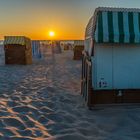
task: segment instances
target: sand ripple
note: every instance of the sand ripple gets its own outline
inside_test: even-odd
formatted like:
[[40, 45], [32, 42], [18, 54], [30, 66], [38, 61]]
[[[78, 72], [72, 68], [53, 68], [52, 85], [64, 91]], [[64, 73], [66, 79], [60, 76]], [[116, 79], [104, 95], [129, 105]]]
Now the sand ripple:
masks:
[[84, 104], [84, 102], [80, 94], [80, 81], [81, 61], [72, 61], [72, 52], [64, 52], [63, 54], [51, 55], [44, 54], [45, 58], [41, 60], [34, 59], [34, 64], [27, 66], [10, 66], [0, 65], [0, 140], [95, 140], [122, 140], [120, 139], [127, 140], [140, 140], [140, 132], [139, 134], [140, 126], [139, 127], [140, 119], [140, 106], [133, 107], [107, 108], [97, 108], [93, 111], [89, 111]]

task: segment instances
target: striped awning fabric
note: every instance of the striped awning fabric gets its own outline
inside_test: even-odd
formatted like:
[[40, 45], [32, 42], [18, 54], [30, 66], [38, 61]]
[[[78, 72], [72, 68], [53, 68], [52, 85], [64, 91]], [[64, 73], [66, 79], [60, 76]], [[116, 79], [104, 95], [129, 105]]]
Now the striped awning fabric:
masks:
[[105, 8], [101, 7], [96, 9], [93, 18], [92, 16], [93, 20], [90, 20], [90, 21], [86, 29], [86, 38], [91, 37], [98, 43], [140, 43], [140, 9], [133, 9], [115, 8]]
[[74, 46], [80, 46], [84, 45], [84, 40], [75, 40], [74, 42]]
[[6, 45], [13, 44], [26, 45], [29, 41], [31, 39], [26, 38], [28, 37], [20, 36], [5, 36], [4, 43]]

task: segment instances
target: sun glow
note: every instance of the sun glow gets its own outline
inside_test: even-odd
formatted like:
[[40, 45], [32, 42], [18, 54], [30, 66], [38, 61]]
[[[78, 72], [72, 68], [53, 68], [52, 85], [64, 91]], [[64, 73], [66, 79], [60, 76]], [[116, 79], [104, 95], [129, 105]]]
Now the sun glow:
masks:
[[50, 37], [54, 37], [55, 36], [55, 32], [54, 31], [50, 31], [49, 34]]

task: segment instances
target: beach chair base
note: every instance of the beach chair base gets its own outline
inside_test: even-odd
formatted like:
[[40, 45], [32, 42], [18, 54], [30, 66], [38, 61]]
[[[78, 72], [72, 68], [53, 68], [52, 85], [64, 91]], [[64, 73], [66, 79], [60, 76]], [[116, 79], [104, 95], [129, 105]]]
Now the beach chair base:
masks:
[[98, 104], [117, 104], [132, 103], [140, 103], [140, 89], [129, 89], [113, 90], [94, 90], [91, 88], [87, 91], [89, 91], [87, 97], [88, 95], [88, 98], [87, 103], [88, 107], [92, 107]]
[[24, 65], [32, 64], [32, 52], [31, 48], [27, 49], [26, 48], [25, 44], [23, 47], [22, 45], [10, 44], [11, 45], [7, 45], [3, 46], [5, 47], [5, 64], [11, 64], [9, 65], [13, 64], [17, 64]]
[[88, 60], [88, 58], [84, 57], [87, 55], [85, 54], [84, 53], [82, 60], [82, 72], [81, 89], [81, 93], [86, 103], [86, 104], [89, 108], [90, 109], [96, 105], [101, 105], [99, 104], [103, 105], [112, 104], [119, 104], [136, 103], [140, 103], [140, 89], [124, 89], [106, 90], [95, 90], [92, 86], [91, 72], [92, 65], [90, 60]]

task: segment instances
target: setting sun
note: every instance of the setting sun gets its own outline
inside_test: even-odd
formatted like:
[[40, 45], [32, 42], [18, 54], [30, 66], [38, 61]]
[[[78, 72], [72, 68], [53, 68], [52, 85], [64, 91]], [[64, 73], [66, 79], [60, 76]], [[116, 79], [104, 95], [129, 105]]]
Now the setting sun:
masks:
[[50, 31], [49, 34], [50, 37], [54, 37], [55, 36], [55, 32], [54, 31]]

